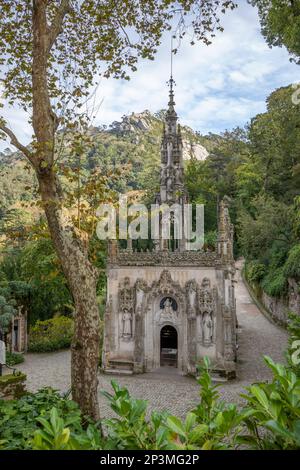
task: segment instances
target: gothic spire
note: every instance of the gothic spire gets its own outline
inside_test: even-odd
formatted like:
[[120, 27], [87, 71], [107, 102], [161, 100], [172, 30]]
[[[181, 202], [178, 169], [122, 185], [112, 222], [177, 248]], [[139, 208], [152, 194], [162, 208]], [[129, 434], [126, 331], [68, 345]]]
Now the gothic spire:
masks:
[[173, 78], [172, 73], [168, 82], [169, 88], [169, 97], [168, 108], [166, 114], [166, 118], [167, 130], [172, 133], [176, 133], [176, 128], [177, 118], [178, 120], [177, 114], [175, 110], [174, 91], [174, 88], [175, 82]]

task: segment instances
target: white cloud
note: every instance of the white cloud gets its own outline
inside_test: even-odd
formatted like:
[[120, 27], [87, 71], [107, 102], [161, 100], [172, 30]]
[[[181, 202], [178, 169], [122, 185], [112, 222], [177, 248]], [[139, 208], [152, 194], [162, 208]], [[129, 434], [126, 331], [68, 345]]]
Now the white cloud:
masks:
[[[299, 68], [290, 62], [285, 48], [269, 48], [260, 33], [260, 27], [256, 10], [245, 2], [240, 2], [239, 8], [226, 14], [223, 19], [225, 31], [217, 35], [210, 47], [199, 43], [192, 47], [187, 43], [182, 44], [174, 60], [174, 74], [176, 82], [176, 97], [177, 109], [181, 122], [201, 132], [218, 132], [239, 125], [244, 125], [251, 117], [265, 109], [265, 99], [275, 88], [299, 81]], [[170, 37], [165, 35], [155, 61], [151, 62], [142, 61], [137, 72], [133, 76], [130, 82], [103, 79], [97, 92], [95, 110], [99, 109], [94, 120], [94, 125], [107, 124], [120, 119], [122, 115], [147, 109], [153, 112], [166, 107], [168, 99], [166, 82], [169, 77], [170, 53], [169, 49]], [[19, 136], [28, 141], [30, 137], [30, 128], [26, 123], [27, 119], [20, 110], [9, 110], [5, 115]]]

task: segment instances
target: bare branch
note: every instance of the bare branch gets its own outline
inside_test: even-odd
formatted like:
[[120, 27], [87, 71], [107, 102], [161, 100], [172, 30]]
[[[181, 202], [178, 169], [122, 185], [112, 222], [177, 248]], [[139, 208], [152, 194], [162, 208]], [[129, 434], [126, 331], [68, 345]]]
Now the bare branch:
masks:
[[14, 133], [14, 132], [9, 129], [4, 123], [0, 121], [0, 130], [4, 132], [10, 139], [11, 140], [11, 144], [20, 151], [27, 157], [30, 162], [33, 162], [33, 156], [32, 152], [29, 151], [28, 148], [21, 144]]
[[50, 51], [55, 41], [59, 35], [62, 31], [63, 21], [67, 13], [73, 12], [69, 0], [61, 0], [61, 2], [59, 6], [56, 14], [49, 28], [49, 36], [48, 51]]

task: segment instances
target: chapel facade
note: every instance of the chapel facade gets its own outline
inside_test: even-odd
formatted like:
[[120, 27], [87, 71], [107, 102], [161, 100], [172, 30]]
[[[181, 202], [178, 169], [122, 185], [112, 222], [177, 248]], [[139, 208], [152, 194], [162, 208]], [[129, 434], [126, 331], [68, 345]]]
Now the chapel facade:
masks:
[[[178, 240], [166, 240], [161, 235], [161, 229], [151, 251], [135, 251], [132, 247], [132, 240], [127, 240], [127, 249], [120, 249], [117, 240], [110, 241], [107, 271], [107, 301], [105, 315], [103, 354], [103, 370], [107, 373], [144, 373], [165, 366], [177, 367], [183, 374], [197, 374], [197, 366], [204, 356], [208, 356], [215, 371], [228, 378], [234, 377], [236, 368], [236, 306], [234, 288], [233, 229], [229, 215], [227, 200], [222, 200], [218, 207], [218, 237], [215, 251], [190, 250], [188, 241], [183, 236]], [[156, 198], [156, 203], [170, 205], [175, 203], [182, 207], [182, 225], [186, 223], [183, 207], [189, 200], [184, 184], [183, 144], [174, 101], [173, 80], [171, 77], [169, 100], [162, 137], [161, 154], [160, 191]]]

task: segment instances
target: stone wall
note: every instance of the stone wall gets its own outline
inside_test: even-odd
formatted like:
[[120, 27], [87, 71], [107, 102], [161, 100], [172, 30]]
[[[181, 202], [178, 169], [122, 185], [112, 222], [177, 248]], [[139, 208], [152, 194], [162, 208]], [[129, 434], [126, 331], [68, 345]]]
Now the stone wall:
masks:
[[246, 280], [251, 289], [253, 294], [256, 299], [266, 311], [267, 315], [270, 316], [273, 321], [278, 324], [285, 327], [287, 326], [288, 318], [288, 313], [292, 312], [300, 315], [300, 285], [293, 279], [289, 279], [288, 282], [289, 282], [288, 291], [286, 296], [278, 297], [274, 297], [269, 295], [265, 292], [262, 289], [258, 284], [252, 283], [248, 280]]
[[13, 399], [18, 399], [26, 393], [25, 389], [26, 375], [20, 372], [16, 372], [18, 373], [0, 376], [0, 399], [10, 400]]
[[286, 326], [288, 318], [288, 313], [290, 310], [287, 303], [287, 300], [283, 298], [278, 298], [270, 296], [263, 291], [261, 291], [260, 300], [265, 308], [266, 308], [272, 319], [279, 325]]

